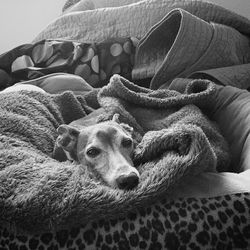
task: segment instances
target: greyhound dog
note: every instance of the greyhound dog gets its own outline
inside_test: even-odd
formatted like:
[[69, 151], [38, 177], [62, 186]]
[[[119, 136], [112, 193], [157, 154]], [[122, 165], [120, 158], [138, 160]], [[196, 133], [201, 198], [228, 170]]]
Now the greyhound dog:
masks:
[[[134, 146], [134, 143], [132, 137], [133, 128], [126, 124], [119, 122], [119, 115], [115, 114], [112, 120], [98, 123], [90, 126], [86, 125], [84, 118], [74, 121], [68, 125], [64, 124], [59, 126], [57, 130], [59, 135], [56, 141], [56, 145], [57, 149], [62, 149], [67, 157], [68, 160], [79, 162], [82, 166], [88, 166], [94, 169], [108, 185], [114, 188], [118, 188], [127, 190], [132, 189], [138, 185], [139, 179], [139, 172], [134, 166], [131, 158]], [[53, 157], [59, 160], [59, 157]]]

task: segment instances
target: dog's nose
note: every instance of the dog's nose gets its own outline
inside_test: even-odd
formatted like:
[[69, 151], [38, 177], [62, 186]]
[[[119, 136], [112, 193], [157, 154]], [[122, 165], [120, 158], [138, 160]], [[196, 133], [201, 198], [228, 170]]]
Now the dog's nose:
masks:
[[122, 175], [119, 177], [118, 177], [116, 181], [117, 181], [118, 188], [122, 189], [126, 189], [127, 190], [132, 189], [137, 186], [139, 182], [139, 178], [137, 174], [133, 172], [128, 175]]

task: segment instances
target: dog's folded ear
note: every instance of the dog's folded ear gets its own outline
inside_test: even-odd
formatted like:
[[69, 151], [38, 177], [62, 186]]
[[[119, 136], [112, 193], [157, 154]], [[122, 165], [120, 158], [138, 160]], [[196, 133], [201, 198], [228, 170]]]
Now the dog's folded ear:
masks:
[[115, 113], [112, 118], [112, 120], [113, 122], [120, 123], [119, 118], [120, 115], [117, 113]]
[[117, 113], [116, 112], [113, 116], [112, 121], [117, 123], [127, 132], [131, 135], [133, 134], [133, 130], [134, 131], [132, 127], [127, 124], [123, 123], [121, 123], [119, 119], [120, 115]]
[[58, 146], [60, 146], [65, 150], [69, 152], [75, 149], [80, 131], [76, 128], [75, 127], [64, 124], [62, 125], [60, 125], [57, 130], [58, 134], [59, 134], [57, 142], [56, 142]]
[[60, 125], [57, 129], [58, 134], [59, 134], [56, 141], [56, 147], [62, 148], [66, 155], [69, 160], [77, 160], [77, 154], [76, 150], [78, 138], [80, 131], [75, 127], [69, 125], [63, 124], [64, 125]]
[[132, 136], [134, 131], [133, 127], [129, 126], [129, 125], [124, 123], [120, 123], [120, 126], [127, 132]]

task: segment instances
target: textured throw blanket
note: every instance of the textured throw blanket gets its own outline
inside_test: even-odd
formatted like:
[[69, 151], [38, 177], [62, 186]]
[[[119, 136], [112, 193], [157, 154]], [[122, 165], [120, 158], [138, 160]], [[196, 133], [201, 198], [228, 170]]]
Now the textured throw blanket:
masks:
[[249, 42], [250, 28], [250, 21], [245, 18], [214, 4], [195, 0], [180, 1], [176, 0], [147, 0], [143, 1], [131, 0], [121, 1], [117, 0], [81, 0], [65, 13], [54, 21], [37, 36], [34, 44], [24, 44], [0, 56], [0, 90], [19, 81], [32, 80], [49, 74], [62, 72], [74, 74], [80, 76], [89, 84], [94, 87], [101, 87], [107, 83], [113, 74], [119, 74], [126, 78], [150, 88], [155, 89], [168, 87], [175, 78], [209, 79], [217, 83], [234, 86], [246, 89], [250, 87], [250, 46]]
[[196, 0], [146, 0], [142, 1], [134, 0], [84, 0], [78, 1], [70, 0], [65, 4], [65, 9], [71, 5], [64, 13], [44, 29], [34, 40], [36, 42], [43, 39], [66, 39], [83, 43], [97, 43], [119, 38], [136, 38], [140, 40], [136, 48], [135, 63], [132, 72], [133, 81], [140, 79], [151, 79], [150, 87], [156, 89], [163, 85], [168, 86], [175, 77], [207, 78], [225, 85], [231, 85], [241, 88], [248, 88], [250, 84], [250, 47], [249, 43], [250, 27], [250, 20], [213, 3]]
[[[208, 81], [194, 81], [188, 85], [184, 94], [171, 90], [160, 90], [154, 91], [136, 86], [122, 77], [115, 75], [107, 86], [98, 91], [94, 91], [83, 97], [77, 96], [70, 92], [54, 95], [43, 93], [25, 91], [0, 94], [0, 224], [34, 233], [50, 229], [57, 229], [66, 226], [76, 226], [96, 219], [116, 217], [143, 206], [152, 204], [156, 201], [166, 196], [174, 185], [188, 175], [194, 175], [207, 170], [212, 171], [217, 167], [222, 170], [227, 168], [229, 159], [226, 143], [216, 128], [200, 111], [194, 104], [206, 104], [215, 90], [214, 85]], [[98, 110], [100, 120], [108, 119], [114, 113], [119, 113], [123, 122], [127, 122], [135, 128], [135, 137], [137, 144], [134, 155], [134, 161], [141, 175], [138, 187], [130, 191], [116, 190], [109, 187], [96, 177], [84, 166], [69, 162], [58, 162], [51, 157], [55, 141], [57, 136], [56, 129], [61, 123], [69, 123], [73, 120], [83, 117], [90, 113], [95, 114], [92, 108], [98, 100], [100, 106]]]
[[46, 39], [53, 39], [58, 38], [90, 43], [104, 41], [111, 38], [124, 37], [133, 37], [142, 38], [148, 31], [152, 27], [164, 18], [168, 13], [174, 9], [182, 9], [206, 21], [226, 25], [234, 28], [245, 34], [250, 34], [249, 27], [250, 21], [241, 16], [215, 4], [198, 0], [146, 0], [142, 1], [134, 0], [127, 1], [119, 0], [82, 0], [86, 7], [80, 6], [71, 13], [68, 13], [59, 17], [46, 27], [34, 40], [35, 41]]

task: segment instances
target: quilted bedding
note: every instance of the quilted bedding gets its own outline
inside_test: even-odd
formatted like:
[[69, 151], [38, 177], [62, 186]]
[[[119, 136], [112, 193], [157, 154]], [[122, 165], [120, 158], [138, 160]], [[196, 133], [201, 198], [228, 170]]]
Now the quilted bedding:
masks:
[[[70, 73], [78, 75], [87, 81], [77, 89], [84, 94], [92, 92], [92, 87], [101, 87], [110, 81], [110, 76], [116, 73], [134, 82], [153, 89], [163, 89], [151, 93], [164, 93], [174, 89], [185, 94], [187, 83], [190, 79], [201, 78], [208, 79], [218, 84], [235, 86], [239, 88], [247, 89], [250, 84], [250, 46], [249, 42], [250, 28], [250, 21], [245, 18], [216, 5], [200, 1], [189, 0], [183, 1], [165, 1], [161, 0], [129, 1], [127, 5], [114, 2], [82, 0], [81, 4], [72, 6], [74, 12], [70, 12], [70, 8], [60, 17], [43, 30], [34, 40], [32, 44], [23, 45], [5, 54], [0, 57], [0, 68], [5, 77], [0, 83], [2, 89], [22, 80], [24, 84], [33, 84], [47, 90], [44, 81], [50, 79], [50, 73]], [[230, 195], [233, 202], [239, 201], [244, 203], [244, 212], [241, 227], [234, 228], [242, 240], [242, 245], [230, 237], [225, 238], [224, 246], [243, 248], [250, 245], [248, 226], [249, 222], [249, 193], [238, 195]], [[173, 230], [164, 225], [163, 231], [155, 228], [159, 234], [158, 243], [166, 248], [175, 249], [177, 242], [182, 242], [185, 246], [185, 241], [173, 222]], [[199, 225], [199, 230], [207, 232], [209, 236], [204, 238], [206, 242], [202, 238], [199, 244], [212, 249], [222, 245], [220, 239], [214, 239], [212, 226], [205, 226], [204, 221], [196, 221], [190, 210], [190, 218]], [[17, 213], [23, 208], [16, 206], [17, 210], [3, 210], [1, 219], [10, 229], [30, 231], [26, 226], [22, 227], [19, 220], [19, 227], [14, 226], [16, 222], [11, 220], [11, 212]], [[149, 211], [161, 208], [160, 216], [164, 216], [162, 220], [166, 223], [167, 214], [165, 210], [170, 202], [165, 200], [148, 206]], [[102, 220], [98, 225], [89, 223], [80, 227], [82, 233], [94, 229], [96, 233], [105, 235], [99, 231]], [[194, 102], [207, 114], [207, 104], [210, 108], [217, 99], [211, 96], [211, 100], [207, 102]], [[194, 207], [201, 203], [211, 202], [215, 204], [225, 196], [200, 200], [194, 200]], [[50, 216], [47, 222], [52, 218], [54, 225], [58, 225], [54, 218], [62, 219], [58, 213], [55, 217], [45, 209], [44, 214]], [[34, 222], [35, 213], [28, 220], [29, 214], [23, 214], [27, 221], [27, 225]], [[62, 85], [59, 81], [52, 81], [57, 87], [55, 92], [59, 93]], [[240, 157], [231, 151], [234, 165]], [[87, 113], [91, 112], [102, 103], [95, 103], [93, 107], [87, 109]], [[210, 119], [218, 119], [218, 112], [215, 117], [212, 112], [208, 112]], [[178, 210], [178, 201], [170, 204], [174, 210]], [[104, 243], [99, 245], [96, 237], [95, 248], [105, 247]], [[60, 247], [60, 241], [52, 245], [48, 244], [47, 247]], [[206, 89], [192, 88], [193, 94]], [[227, 229], [223, 226], [218, 229], [218, 235]], [[42, 229], [33, 224], [32, 232]], [[43, 153], [48, 154], [52, 150], [50, 145]], [[135, 214], [142, 216], [143, 212], [139, 209]], [[47, 96], [47, 94], [33, 94], [33, 96]], [[54, 125], [53, 132], [59, 124], [57, 120]], [[186, 225], [182, 227], [188, 229], [188, 218], [186, 218]], [[128, 231], [123, 238], [128, 240], [129, 236]], [[115, 231], [120, 224], [111, 226]], [[55, 235], [60, 235], [51, 228], [51, 232]], [[69, 241], [61, 247], [68, 248]], [[133, 247], [133, 243], [129, 242], [128, 249]], [[55, 141], [55, 133], [49, 140]], [[6, 242], [0, 242], [1, 246], [7, 246]], [[219, 215], [223, 209], [218, 205]], [[29, 232], [29, 237], [38, 237]], [[3, 118], [0, 125], [5, 127]], [[105, 62], [109, 55], [109, 65]], [[74, 90], [74, 86], [69, 84], [69, 88]], [[6, 201], [2, 195], [2, 205]], [[83, 241], [87, 246], [88, 238]], [[150, 213], [145, 218], [150, 220]], [[147, 240], [140, 235], [140, 240]], [[236, 171], [235, 165], [230, 168]], [[16, 197], [13, 193], [10, 200]], [[222, 131], [222, 135], [230, 136]], [[230, 227], [236, 226], [230, 222]], [[112, 7], [104, 8], [107, 4]], [[178, 239], [174, 243], [171, 239]], [[149, 221], [146, 227], [150, 228]], [[10, 216], [6, 221], [8, 212]], [[29, 141], [26, 137], [25, 144]], [[202, 80], [205, 84], [208, 80]], [[107, 219], [107, 223], [113, 223]], [[229, 144], [230, 150], [233, 145]], [[220, 159], [217, 154], [215, 158]], [[234, 207], [237, 214], [238, 209]], [[6, 134], [1, 135], [6, 138]]]
[[[173, 79], [183, 77], [206, 78], [227, 85], [231, 85], [245, 89], [249, 87], [250, 71], [249, 33], [250, 21], [243, 17], [216, 5], [207, 2], [187, 0], [183, 1], [142, 1], [119, 7], [102, 8], [108, 2], [84, 0], [79, 2], [92, 2], [93, 10], [89, 11], [82, 11], [81, 6], [66, 14], [59, 17], [47, 27], [34, 39], [33, 44], [28, 44], [4, 55], [0, 61], [0, 66], [7, 74], [11, 74], [12, 79], [7, 78], [4, 83], [0, 82], [0, 86], [8, 82], [12, 83], [22, 80], [30, 80], [47, 74], [61, 71], [79, 75], [94, 87], [99, 87], [105, 85], [112, 74], [119, 74], [130, 80], [138, 82], [144, 86], [155, 89], [169, 86]], [[108, 4], [117, 6], [119, 2], [112, 1]]]

